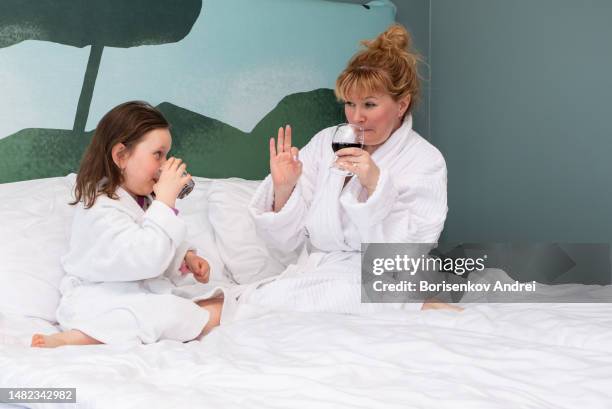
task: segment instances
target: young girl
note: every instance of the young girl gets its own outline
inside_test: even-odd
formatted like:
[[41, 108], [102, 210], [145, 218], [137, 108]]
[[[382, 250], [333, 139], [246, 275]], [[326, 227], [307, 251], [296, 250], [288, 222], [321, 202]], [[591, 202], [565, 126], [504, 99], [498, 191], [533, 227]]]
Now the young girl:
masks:
[[50, 347], [107, 343], [151, 343], [164, 339], [188, 341], [205, 334], [218, 324], [222, 300], [216, 299], [196, 302], [173, 294], [178, 284], [194, 284], [193, 280], [182, 275], [179, 269], [190, 272], [197, 281], [207, 283], [211, 271], [208, 262], [196, 254], [185, 241], [187, 229], [185, 223], [178, 217], [175, 202], [181, 189], [192, 177], [184, 173], [187, 166], [176, 158], [166, 158], [172, 142], [168, 123], [158, 110], [146, 103], [136, 101], [122, 104], [114, 108], [103, 117], [83, 158], [77, 178], [74, 205], [78, 205], [73, 223], [69, 252], [60, 260], [66, 273], [60, 287], [62, 297], [57, 313], [57, 320], [65, 331], [51, 336], [35, 334], [32, 339], [32, 347]]

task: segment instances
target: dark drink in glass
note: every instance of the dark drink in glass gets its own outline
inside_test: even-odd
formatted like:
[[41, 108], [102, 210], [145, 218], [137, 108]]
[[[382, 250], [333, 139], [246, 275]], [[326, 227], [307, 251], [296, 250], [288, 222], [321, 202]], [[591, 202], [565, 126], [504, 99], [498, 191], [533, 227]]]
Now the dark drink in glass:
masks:
[[[365, 141], [364, 130], [361, 126], [353, 124], [344, 123], [336, 126], [332, 140], [332, 150], [336, 152], [344, 148], [350, 148], [350, 147], [363, 149], [364, 143]], [[345, 176], [352, 176], [354, 173], [338, 168], [336, 165], [337, 155], [330, 167], [332, 172], [341, 174]]]
[[332, 144], [332, 148], [334, 152], [336, 152], [341, 149], [348, 148], [358, 148], [362, 149], [363, 148], [363, 144], [359, 143], [341, 142], [333, 142]]

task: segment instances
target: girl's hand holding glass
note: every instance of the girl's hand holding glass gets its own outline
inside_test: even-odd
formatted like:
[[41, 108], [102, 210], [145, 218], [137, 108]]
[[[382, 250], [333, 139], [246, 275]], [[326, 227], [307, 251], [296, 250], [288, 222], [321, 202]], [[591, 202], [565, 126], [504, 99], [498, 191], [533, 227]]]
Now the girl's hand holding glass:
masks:
[[153, 189], [154, 189], [156, 199], [161, 201], [170, 207], [174, 209], [176, 200], [183, 187], [191, 182], [191, 175], [186, 173], [186, 164], [182, 163], [181, 159], [171, 157], [163, 164], [160, 170], [159, 178]]

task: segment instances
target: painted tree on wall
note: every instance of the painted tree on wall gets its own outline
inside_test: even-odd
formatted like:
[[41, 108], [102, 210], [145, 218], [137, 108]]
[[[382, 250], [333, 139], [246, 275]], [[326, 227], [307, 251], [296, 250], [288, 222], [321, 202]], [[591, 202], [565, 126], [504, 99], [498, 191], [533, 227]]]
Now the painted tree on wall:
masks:
[[90, 53], [81, 92], [78, 103], [73, 129], [74, 135], [82, 135], [85, 129], [99, 67], [104, 47], [128, 48], [137, 46], [166, 44], [180, 41], [189, 33], [200, 13], [203, 0], [182, 0], [176, 3], [172, 3], [165, 0], [94, 0], [83, 1], [65, 0], [1, 0], [0, 5], [0, 48], [7, 47], [26, 40], [37, 40], [53, 42], [76, 47], [91, 46]]
[[[78, 170], [83, 151], [89, 143], [94, 131], [84, 132], [104, 47], [132, 48], [142, 45], [155, 45], [177, 42], [186, 37], [200, 16], [203, 0], [181, 0], [177, 2], [160, 0], [0, 0], [0, 49], [28, 40], [46, 41], [76, 47], [92, 46], [77, 107], [73, 129], [60, 129], [25, 127], [10, 135], [0, 135], [0, 183], [64, 175]], [[289, 123], [294, 126], [294, 143], [302, 147], [318, 130], [344, 121], [343, 109], [336, 99], [332, 89], [320, 88], [286, 95], [250, 132], [245, 132], [221, 121], [176, 105], [170, 99], [157, 105], [172, 125], [173, 141], [173, 154], [189, 163], [190, 173], [196, 176], [262, 178], [269, 172], [268, 152], [268, 138], [275, 134], [279, 125]], [[0, 92], [0, 99], [11, 97]], [[159, 61], [166, 65], [173, 61]], [[107, 90], [98, 90], [102, 95]]]

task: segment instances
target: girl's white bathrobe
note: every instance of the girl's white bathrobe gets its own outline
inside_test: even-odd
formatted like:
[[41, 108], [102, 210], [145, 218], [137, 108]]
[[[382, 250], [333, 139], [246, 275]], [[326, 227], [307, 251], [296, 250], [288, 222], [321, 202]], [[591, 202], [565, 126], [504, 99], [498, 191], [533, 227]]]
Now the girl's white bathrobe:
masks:
[[242, 291], [238, 309], [248, 306], [305, 311], [323, 311], [341, 313], [366, 313], [391, 308], [420, 309], [421, 303], [385, 304], [361, 303], [361, 276], [360, 251], [362, 243], [436, 243], [443, 228], [447, 212], [447, 178], [445, 162], [440, 152], [412, 129], [412, 118], [407, 116], [401, 127], [392, 134], [389, 139], [372, 154], [372, 159], [380, 169], [380, 177], [374, 192], [370, 198], [356, 176], [351, 178], [343, 188], [345, 177], [329, 171], [335, 157], [331, 147], [334, 127], [322, 130], [300, 151], [299, 158], [303, 164], [303, 171], [293, 192], [284, 207], [277, 213], [272, 212], [273, 186], [270, 175], [260, 185], [250, 204], [250, 209], [260, 235], [269, 243], [285, 251], [294, 250], [306, 242], [300, 261], [275, 278]]
[[145, 212], [123, 188], [117, 188], [118, 201], [101, 194], [90, 209], [85, 209], [82, 203], [78, 204], [73, 223], [69, 252], [61, 260], [66, 275], [61, 284], [62, 299], [57, 311], [58, 322], [65, 329], [77, 329], [104, 343], [151, 343], [161, 339], [184, 341], [191, 340], [198, 336], [209, 319], [209, 314], [192, 300], [173, 295], [178, 285], [187, 285], [196, 283], [192, 275], [181, 276], [179, 268], [189, 247], [185, 240], [187, 231], [185, 223], [171, 208], [159, 201], [153, 201]]

